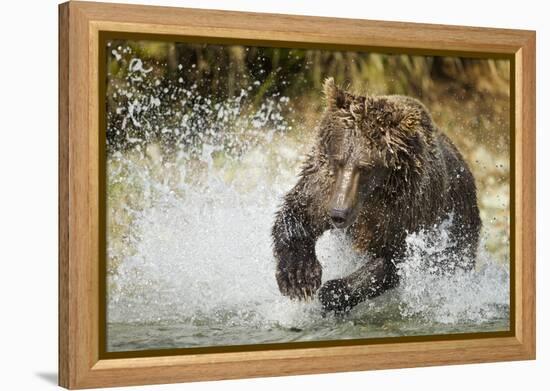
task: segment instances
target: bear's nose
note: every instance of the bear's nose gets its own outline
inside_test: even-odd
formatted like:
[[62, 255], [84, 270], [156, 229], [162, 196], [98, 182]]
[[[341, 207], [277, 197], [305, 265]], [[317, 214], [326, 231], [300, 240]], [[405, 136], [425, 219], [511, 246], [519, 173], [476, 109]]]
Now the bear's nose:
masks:
[[336, 227], [340, 228], [344, 227], [347, 221], [347, 219], [349, 215], [349, 209], [341, 209], [333, 208], [330, 213], [330, 217], [332, 221]]

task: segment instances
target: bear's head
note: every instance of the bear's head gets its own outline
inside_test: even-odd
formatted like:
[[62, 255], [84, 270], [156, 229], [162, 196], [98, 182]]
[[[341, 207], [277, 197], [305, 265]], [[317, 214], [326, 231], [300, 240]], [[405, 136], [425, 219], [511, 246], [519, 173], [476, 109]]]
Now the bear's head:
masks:
[[324, 84], [324, 92], [327, 103], [325, 113], [319, 128], [319, 149], [322, 160], [327, 166], [332, 179], [327, 211], [333, 224], [338, 228], [345, 228], [353, 223], [362, 207], [368, 205], [368, 201], [380, 196], [387, 199], [411, 189], [423, 169], [434, 129], [430, 115], [421, 103], [412, 98], [400, 96], [361, 96], [353, 94], [336, 86], [333, 79], [329, 77]]

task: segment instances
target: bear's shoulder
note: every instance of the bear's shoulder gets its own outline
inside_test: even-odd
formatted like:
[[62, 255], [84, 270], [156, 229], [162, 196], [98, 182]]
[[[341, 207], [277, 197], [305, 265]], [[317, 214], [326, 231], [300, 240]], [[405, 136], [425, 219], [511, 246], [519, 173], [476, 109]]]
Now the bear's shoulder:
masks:
[[383, 95], [374, 98], [377, 99], [382, 99], [387, 101], [391, 104], [403, 110], [408, 110], [412, 111], [416, 110], [425, 112], [429, 114], [428, 110], [424, 104], [419, 100], [415, 98], [410, 96], [400, 95]]
[[396, 112], [400, 118], [405, 119], [409, 118], [414, 122], [418, 123], [423, 127], [432, 130], [436, 129], [433, 119], [429, 110], [421, 101], [411, 96], [397, 95], [385, 95], [376, 97], [389, 103], [387, 106], [387, 110], [392, 110]]

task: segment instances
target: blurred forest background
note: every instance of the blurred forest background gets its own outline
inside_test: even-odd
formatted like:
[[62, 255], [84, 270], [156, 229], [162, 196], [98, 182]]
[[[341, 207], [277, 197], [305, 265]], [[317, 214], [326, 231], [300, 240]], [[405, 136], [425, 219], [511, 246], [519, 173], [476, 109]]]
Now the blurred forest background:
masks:
[[[231, 139], [223, 137], [228, 121], [238, 122], [248, 115], [257, 131], [265, 127], [274, 127], [287, 138], [289, 143], [308, 143], [323, 110], [322, 83], [326, 77], [333, 76], [337, 83], [357, 93], [374, 95], [387, 94], [401, 94], [416, 97], [426, 105], [440, 129], [449, 135], [468, 161], [477, 181], [479, 203], [486, 233], [491, 238], [487, 242], [488, 250], [504, 262], [508, 260], [509, 248], [510, 64], [508, 60], [382, 54], [365, 52], [292, 49], [230, 45], [226, 46], [150, 41], [110, 41], [107, 50], [107, 150], [109, 155], [147, 149], [149, 145], [157, 145], [162, 155], [201, 143], [203, 135], [196, 131], [208, 124], [214, 143], [229, 143], [226, 149], [231, 151]], [[123, 236], [128, 221], [123, 219], [109, 227], [109, 238]], [[113, 181], [107, 202], [116, 204], [121, 196]], [[229, 101], [236, 104], [222, 112], [217, 109]], [[243, 132], [250, 127], [248, 123], [242, 126]]]
[[[323, 80], [331, 75], [338, 84], [355, 92], [373, 95], [386, 94], [402, 94], [418, 98], [429, 108], [435, 120], [444, 131], [457, 133], [456, 143], [465, 143], [491, 140], [487, 147], [501, 150], [509, 147], [509, 96], [510, 66], [508, 60], [503, 60], [380, 54], [363, 52], [291, 49], [247, 46], [227, 46], [149, 41], [114, 41], [109, 43], [108, 70], [109, 75], [108, 94], [109, 124], [111, 128], [119, 125], [122, 117], [115, 112], [116, 108], [126, 105], [136, 96], [117, 95], [116, 90], [127, 82], [130, 71], [144, 69], [166, 87], [166, 92], [176, 107], [186, 97], [180, 93], [194, 90], [197, 96], [207, 98], [214, 104], [240, 95], [242, 91], [246, 91], [250, 110], [255, 110], [269, 97], [285, 96], [293, 101], [285, 115], [305, 129], [314, 127], [323, 109], [321, 92]], [[128, 125], [125, 129], [127, 133], [140, 139], [171, 144], [172, 140], [161, 134], [140, 134], [140, 129]], [[131, 145], [125, 142], [126, 136], [116, 132], [108, 132], [110, 150], [125, 149]]]

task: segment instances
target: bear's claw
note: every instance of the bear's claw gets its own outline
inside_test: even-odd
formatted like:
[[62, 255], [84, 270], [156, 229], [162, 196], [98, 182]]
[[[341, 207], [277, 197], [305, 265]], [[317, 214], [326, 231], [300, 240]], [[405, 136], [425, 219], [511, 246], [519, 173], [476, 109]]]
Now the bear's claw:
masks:
[[342, 279], [335, 279], [326, 282], [319, 291], [318, 296], [322, 304], [325, 311], [331, 312], [331, 311], [337, 314], [343, 314], [349, 312], [359, 301], [356, 295], [354, 295], [349, 284]]
[[312, 260], [288, 263], [284, 264], [280, 263], [277, 268], [276, 277], [279, 288], [282, 293], [292, 299], [308, 300], [312, 298], [321, 285], [322, 268], [319, 262], [315, 259]]

